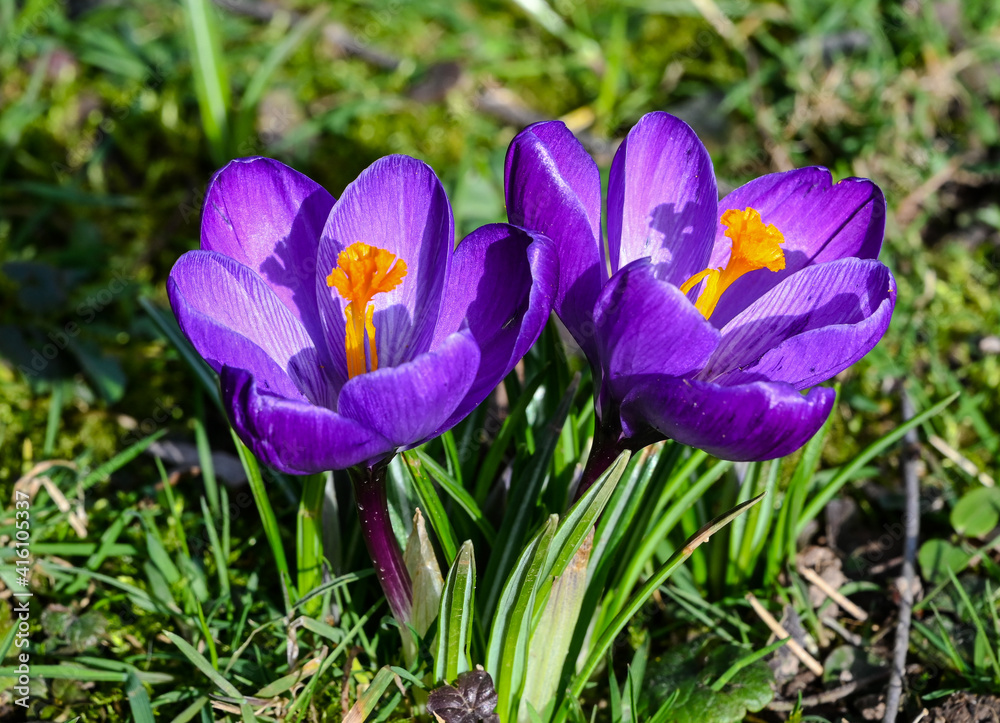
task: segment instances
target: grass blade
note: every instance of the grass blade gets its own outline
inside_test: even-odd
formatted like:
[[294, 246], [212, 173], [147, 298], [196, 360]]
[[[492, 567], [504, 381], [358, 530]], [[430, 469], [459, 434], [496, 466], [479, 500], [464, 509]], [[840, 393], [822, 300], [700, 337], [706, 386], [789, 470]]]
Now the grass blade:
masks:
[[240, 109], [237, 121], [237, 144], [247, 139], [252, 128], [257, 107], [273, 74], [288, 58], [322, 23], [329, 10], [328, 6], [320, 5], [294, 25], [286, 37], [271, 49], [251, 78], [240, 101]]
[[783, 555], [787, 555], [788, 564], [793, 566], [797, 548], [797, 535], [788, 533], [797, 529], [808, 491], [811, 486], [821, 459], [821, 455], [825, 440], [832, 424], [833, 412], [840, 397], [840, 384], [835, 385], [836, 395], [834, 406], [818, 433], [807, 443], [790, 480], [779, 515], [778, 526], [774, 540], [776, 544], [770, 546], [766, 579], [773, 580], [779, 572]]
[[[125, 683], [129, 675], [123, 671], [97, 670], [74, 664], [65, 664], [63, 665], [30, 665], [32, 675], [43, 676], [50, 679], [58, 679], [85, 682], [112, 682]], [[12, 666], [0, 668], [0, 678], [10, 678], [17, 679], [18, 675], [17, 668]]]
[[287, 561], [280, 537], [277, 521], [265, 489], [259, 465], [255, 457], [232, 430], [230, 430], [249, 483], [267, 539], [274, 555], [275, 561], [283, 586], [291, 579]]
[[425, 511], [440, 544], [447, 564], [451, 565], [455, 559], [457, 552], [456, 535], [438, 494], [435, 489], [432, 481], [425, 471], [421, 458], [412, 451], [404, 452], [401, 456], [404, 463], [403, 467], [407, 470], [423, 511]]
[[167, 433], [167, 429], [162, 429], [134, 443], [124, 450], [86, 475], [79, 483], [82, 490], [86, 490], [98, 483], [107, 481], [113, 473], [137, 457], [155, 442]]
[[211, 448], [203, 421], [204, 417], [204, 405], [202, 395], [196, 393], [196, 413], [193, 419], [195, 437], [200, 469], [209, 507], [214, 517], [219, 515], [220, 510], [219, 493], [217, 479], [215, 474]]
[[220, 588], [220, 596], [225, 599], [230, 597], [229, 575], [227, 561], [216, 530], [214, 525], [214, 521], [205, 498], [201, 496], [200, 501], [205, 525], [217, 570]]
[[753, 652], [737, 661], [724, 672], [710, 687], [714, 692], [720, 692], [725, 686], [740, 670], [770, 654], [786, 644], [791, 638], [782, 638], [760, 650]]
[[[322, 583], [323, 551], [322, 524], [322, 512], [326, 482], [326, 474], [320, 473], [302, 477], [302, 491], [297, 519], [296, 537], [297, 587], [299, 597], [306, 595]], [[304, 610], [313, 614], [319, 613], [321, 600], [315, 597]]]
[[[703, 473], [678, 501], [673, 504], [654, 526], [642, 535], [640, 547], [636, 553], [627, 557], [629, 561], [619, 582], [616, 586], [617, 592], [607, 610], [612, 613], [621, 610], [625, 603], [626, 596], [631, 592], [647, 562], [652, 559], [658, 545], [672, 530], [686, 510], [690, 507], [731, 467], [732, 463], [720, 460]], [[690, 462], [681, 469], [682, 473], [689, 469]], [[701, 459], [697, 452], [691, 459]]]
[[208, 0], [184, 0], [184, 8], [188, 30], [189, 52], [193, 65], [195, 88], [202, 119], [202, 124], [214, 162], [218, 167], [228, 161], [229, 131], [228, 109], [230, 105], [229, 84], [219, 35], [216, 27], [213, 7]]
[[48, 574], [53, 575], [63, 573], [76, 573], [104, 583], [121, 590], [129, 596], [133, 603], [146, 611], [170, 614], [178, 614], [180, 611], [169, 603], [152, 597], [143, 590], [130, 584], [122, 582], [115, 578], [104, 574], [83, 568], [61, 565], [42, 560], [39, 565]]
[[588, 576], [588, 565], [591, 554], [592, 537], [588, 537], [583, 542], [560, 576], [553, 582], [539, 620], [534, 626], [528, 645], [528, 656], [524, 688], [521, 697], [518, 715], [519, 720], [525, 720], [531, 709], [546, 711], [554, 703], [587, 590]]
[[[968, 594], [950, 567], [945, 567], [950, 579], [969, 615], [973, 622], [978, 634], [984, 641], [988, 641], [989, 639], [982, 621], [979, 615], [976, 611]], [[995, 681], [1000, 681], [1000, 661], [995, 650], [989, 644], [985, 644], [983, 649], [994, 671]]]
[[561, 520], [555, 533], [543, 573], [543, 578], [557, 577], [562, 574], [593, 527], [595, 522], [602, 512], [624, 473], [630, 459], [630, 453], [626, 451], [621, 453], [614, 462], [573, 506]]
[[322, 662], [318, 671], [309, 680], [305, 687], [288, 709], [286, 717], [287, 720], [298, 720], [301, 710], [310, 703], [320, 680], [324, 680], [326, 675], [330, 668], [351, 641], [362, 632], [363, 627], [376, 611], [385, 602], [384, 599], [375, 603], [364, 615], [360, 616], [341, 641]]
[[245, 703], [245, 698], [234, 686], [213, 667], [209, 661], [184, 639], [170, 631], [164, 631], [165, 635], [173, 642], [184, 655], [189, 660], [200, 670], [222, 691], [228, 696], [233, 698], [241, 703]]
[[545, 380], [547, 367], [542, 367], [527, 383], [519, 395], [515, 404], [503, 422], [480, 467], [476, 480], [474, 497], [481, 505], [485, 500], [491, 485], [495, 478], [506, 450], [519, 424], [523, 423], [527, 408], [541, 384]]
[[154, 723], [154, 714], [149, 696], [143, 684], [135, 674], [136, 673], [130, 671], [127, 675], [125, 690], [132, 714], [132, 719], [134, 723]]
[[489, 544], [493, 545], [496, 538], [496, 531], [487, 519], [471, 494], [466, 490], [438, 463], [421, 449], [417, 449], [412, 452], [421, 462], [455, 502], [462, 508], [483, 534]]
[[47, 458], [51, 456], [53, 452], [61, 418], [64, 401], [64, 394], [65, 388], [63, 384], [56, 383], [53, 387], [48, 409], [47, 420], [43, 448], [43, 456]]
[[187, 723], [200, 713], [209, 700], [207, 696], [201, 696], [197, 698], [186, 708], [173, 719], [170, 723]]
[[215, 373], [209, 365], [202, 358], [183, 334], [173, 316], [160, 309], [148, 297], [139, 297], [138, 301], [155, 325], [168, 341], [172, 344], [194, 373], [203, 388], [220, 412], [224, 411]]
[[468, 656], [474, 612], [474, 594], [476, 579], [475, 557], [471, 541], [465, 541], [461, 547], [455, 560], [448, 573], [440, 604], [437, 649], [434, 659], [434, 678], [437, 683], [446, 683], [454, 680], [458, 674], [470, 670]]
[[618, 484], [596, 528], [592, 559], [596, 565], [594, 576], [601, 586], [609, 575], [612, 567], [618, 565], [619, 561], [614, 559], [619, 546], [633, 528], [633, 522], [640, 510], [651, 484], [658, 479], [669, 479], [673, 468], [679, 458], [682, 446], [669, 441], [643, 459], [643, 452], [633, 456], [632, 463], [640, 461], [642, 466], [625, 475], [625, 481]]
[[383, 694], [393, 680], [395, 675], [388, 665], [380, 669], [368, 687], [358, 699], [347, 715], [343, 717], [342, 723], [363, 723], [374, 710], [376, 705]]
[[14, 641], [15, 635], [18, 630], [18, 625], [11, 625], [0, 644], [0, 661], [3, 661], [6, 657]]

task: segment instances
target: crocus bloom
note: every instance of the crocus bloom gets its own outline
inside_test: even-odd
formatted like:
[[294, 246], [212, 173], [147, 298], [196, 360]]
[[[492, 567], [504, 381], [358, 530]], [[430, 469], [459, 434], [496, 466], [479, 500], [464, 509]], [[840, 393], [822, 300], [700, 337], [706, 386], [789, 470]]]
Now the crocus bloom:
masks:
[[[884, 234], [885, 204], [881, 191], [869, 180], [852, 178], [833, 184], [827, 169], [814, 167], [763, 176], [719, 199], [712, 163], [702, 143], [686, 124], [664, 112], [644, 115], [617, 151], [609, 174], [606, 247], [601, 236], [601, 179], [596, 165], [562, 122], [544, 122], [530, 126], [515, 137], [507, 154], [505, 181], [509, 221], [552, 238], [559, 247], [560, 283], [555, 310], [587, 355], [596, 376], [598, 425], [592, 457], [611, 461], [621, 448], [636, 449], [666, 436], [730, 460], [764, 460], [788, 454], [803, 445], [826, 420], [836, 396], [831, 388], [808, 388], [837, 374], [865, 355], [887, 330], [897, 291], [890, 271], [877, 260]], [[599, 459], [595, 464], [597, 474], [607, 465]]]
[[[454, 219], [442, 185], [427, 164], [405, 156], [389, 156], [374, 163], [346, 188], [339, 202], [312, 180], [273, 160], [257, 157], [233, 161], [215, 175], [206, 194], [200, 249], [183, 254], [171, 272], [167, 289], [178, 323], [197, 350], [220, 375], [225, 408], [238, 435], [260, 459], [282, 471], [299, 475], [352, 467], [366, 539], [377, 566], [402, 565], [385, 513], [384, 464], [398, 450], [415, 447], [452, 427], [483, 401], [536, 340], [549, 314], [558, 278], [558, 261], [551, 241], [505, 224], [480, 227], [454, 248]], [[396, 595], [387, 589], [394, 611], [405, 614], [407, 589]], [[408, 579], [387, 583], [408, 586]]]

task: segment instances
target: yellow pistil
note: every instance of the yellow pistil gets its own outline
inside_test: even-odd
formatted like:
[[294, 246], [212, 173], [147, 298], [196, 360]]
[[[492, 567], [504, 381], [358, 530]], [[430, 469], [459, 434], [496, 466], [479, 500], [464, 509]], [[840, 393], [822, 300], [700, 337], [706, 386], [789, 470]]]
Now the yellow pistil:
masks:
[[710, 318], [715, 309], [722, 294], [739, 278], [748, 272], [764, 268], [777, 272], [785, 268], [785, 257], [780, 245], [785, 242], [782, 233], [772, 224], [765, 226], [758, 211], [748, 207], [744, 211], [728, 210], [721, 216], [721, 221], [727, 228], [726, 234], [732, 241], [732, 248], [729, 260], [724, 267], [706, 269], [688, 279], [680, 288], [685, 295], [698, 283], [704, 279], [705, 284], [696, 301], [696, 307], [706, 319]]
[[[361, 242], [355, 242], [338, 254], [337, 265], [326, 278], [328, 286], [336, 289], [343, 298], [350, 302], [345, 309], [346, 323], [346, 333], [345, 344], [349, 378], [378, 369], [378, 363], [373, 322], [374, 306], [370, 302], [376, 294], [391, 291], [397, 287], [407, 272], [406, 263], [390, 252]], [[365, 341], [366, 331], [368, 338], [368, 354], [371, 369], [366, 364]]]

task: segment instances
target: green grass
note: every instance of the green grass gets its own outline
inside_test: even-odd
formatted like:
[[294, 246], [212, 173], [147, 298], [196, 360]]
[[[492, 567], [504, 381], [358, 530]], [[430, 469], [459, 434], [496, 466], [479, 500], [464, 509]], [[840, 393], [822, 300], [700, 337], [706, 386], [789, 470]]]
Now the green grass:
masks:
[[[570, 480], [593, 431], [592, 381], [550, 328], [525, 362], [525, 375], [505, 382], [509, 415], [484, 407], [447, 435], [392, 466], [390, 497], [401, 534], [419, 502], [446, 570], [472, 540], [476, 586], [474, 602], [456, 589], [448, 608], [477, 607], [467, 639], [448, 645], [445, 664], [427, 639], [408, 671], [345, 496], [327, 549], [332, 575], [312, 601], [297, 597], [315, 578], [297, 572], [296, 522], [303, 481], [246, 463], [253, 485], [228, 486], [225, 463], [240, 464], [211, 373], [184, 345], [167, 309], [164, 282], [175, 259], [198, 244], [200, 207], [211, 173], [232, 156], [263, 154], [284, 160], [338, 194], [371, 160], [403, 152], [430, 162], [446, 185], [461, 233], [503, 217], [502, 166], [506, 144], [519, 128], [490, 110], [492, 98], [565, 120], [594, 139], [606, 174], [610, 148], [645, 111], [667, 109], [689, 120], [708, 145], [723, 189], [788, 166], [827, 165], [836, 177], [871, 176], [886, 192], [889, 208], [884, 259], [898, 279], [899, 302], [888, 334], [869, 356], [839, 377], [840, 396], [823, 438], [782, 463], [736, 468], [667, 443], [638, 455], [612, 495], [595, 539], [595, 575], [610, 588], [580, 601], [611, 636], [586, 662], [598, 674], [557, 715], [588, 720], [598, 702], [613, 703], [613, 720], [657, 713], [637, 692], [656, 659], [709, 630], [752, 660], [769, 635], [742, 600], [748, 586], [775, 610], [787, 600], [815, 638], [828, 634], [788, 570], [831, 499], [853, 499], [860, 539], [841, 547], [847, 570], [871, 570], [891, 556], [860, 541], [889, 535], [902, 514], [900, 379], [917, 405], [921, 440], [934, 436], [966, 462], [963, 466], [925, 442], [921, 452], [922, 539], [959, 551], [955, 567], [927, 572], [909, 656], [919, 664], [905, 700], [911, 715], [951, 690], [985, 691], [996, 685], [998, 559], [994, 532], [968, 536], [948, 514], [986, 476], [1000, 480], [1000, 231], [998, 9], [990, 0], [954, 4], [851, 2], [717, 3], [723, 23], [688, 2], [340, 2], [325, 13], [304, 2], [262, 20], [209, 2], [111, 4], [0, 0], [0, 493], [6, 501], [0, 536], [13, 534], [15, 481], [32, 494], [32, 664], [46, 675], [31, 685], [37, 719], [162, 720], [336, 720], [360, 700], [370, 719], [405, 717], [423, 702], [436, 670], [459, 671], [465, 644], [476, 662], [487, 664], [491, 621], [519, 555], [550, 513], [563, 514]], [[649, 602], [632, 598], [702, 524], [760, 493], [765, 500], [691, 556]], [[846, 583], [882, 626], [894, 624], [890, 573]], [[180, 465], [162, 465], [145, 450], [162, 439], [189, 442], [195, 451]], [[1, 679], [16, 662], [10, 605], [0, 605]], [[331, 22], [355, 35], [363, 52], [348, 52], [331, 41]], [[13, 558], [8, 544], [0, 552], [0, 581], [14, 584]], [[506, 473], [512, 486], [505, 516], [492, 490]], [[856, 626], [865, 649], [879, 642], [871, 627]]]

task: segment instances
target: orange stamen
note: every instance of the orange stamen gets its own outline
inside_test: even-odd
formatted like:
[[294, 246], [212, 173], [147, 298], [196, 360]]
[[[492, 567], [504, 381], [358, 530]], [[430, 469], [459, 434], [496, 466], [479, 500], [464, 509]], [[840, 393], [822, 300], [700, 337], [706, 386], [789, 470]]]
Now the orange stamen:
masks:
[[[355, 242], [338, 254], [337, 265], [326, 278], [328, 286], [334, 288], [349, 303], [345, 309], [346, 323], [345, 345], [349, 378], [378, 369], [378, 364], [373, 319], [374, 305], [370, 303], [375, 294], [393, 291], [407, 274], [407, 264], [390, 252], [361, 242]], [[368, 360], [370, 368], [366, 362], [365, 333], [368, 337]]]
[[679, 288], [685, 295], [704, 278], [705, 284], [696, 301], [696, 307], [708, 320], [714, 311], [722, 294], [739, 278], [752, 271], [764, 268], [777, 272], [785, 268], [785, 257], [780, 245], [785, 242], [782, 233], [772, 224], [765, 226], [758, 211], [748, 207], [744, 211], [728, 210], [721, 216], [721, 221], [727, 228], [725, 233], [732, 241], [732, 248], [729, 260], [724, 267], [706, 269], [691, 277]]

